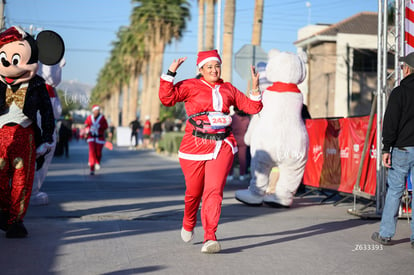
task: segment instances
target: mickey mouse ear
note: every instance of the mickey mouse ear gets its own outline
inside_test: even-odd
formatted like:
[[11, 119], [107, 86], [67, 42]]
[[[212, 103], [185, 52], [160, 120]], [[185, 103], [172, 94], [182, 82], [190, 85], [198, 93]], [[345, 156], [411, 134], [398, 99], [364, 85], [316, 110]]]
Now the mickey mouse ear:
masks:
[[46, 65], [54, 65], [58, 63], [63, 57], [65, 50], [64, 42], [60, 35], [53, 31], [47, 30], [48, 31], [43, 31], [38, 34], [36, 39], [36, 43], [39, 51], [38, 58], [40, 62]]

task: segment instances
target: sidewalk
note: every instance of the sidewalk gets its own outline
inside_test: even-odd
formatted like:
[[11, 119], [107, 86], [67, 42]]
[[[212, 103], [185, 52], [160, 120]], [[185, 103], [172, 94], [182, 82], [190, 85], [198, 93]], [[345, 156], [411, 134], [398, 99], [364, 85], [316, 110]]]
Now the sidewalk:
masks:
[[353, 204], [348, 202], [333, 206], [331, 200], [322, 205], [318, 204], [322, 198], [314, 195], [295, 199], [292, 209], [282, 210], [265, 207], [247, 207], [234, 199], [235, 190], [245, 188], [247, 184], [229, 183], [225, 188], [222, 213], [217, 235], [222, 247], [222, 253], [207, 255], [200, 253], [203, 239], [203, 232], [200, 221], [195, 230], [195, 238], [191, 244], [183, 243], [179, 237], [183, 212], [184, 180], [177, 159], [161, 156], [149, 150], [130, 151], [125, 148], [104, 151], [102, 169], [94, 176], [90, 176], [87, 165], [87, 147], [84, 142], [70, 144], [70, 158], [59, 157], [53, 160], [48, 176], [42, 190], [48, 193], [50, 202], [48, 206], [30, 206], [24, 222], [30, 234], [27, 239], [7, 239], [0, 236], [0, 275], [19, 274], [42, 275], [46, 274], [83, 275], [97, 274], [116, 275], [147, 274], [413, 274], [412, 263], [414, 252], [409, 243], [410, 229], [407, 220], [399, 220], [393, 246], [379, 247], [370, 239], [371, 233], [379, 230], [379, 220], [362, 220], [346, 213]]

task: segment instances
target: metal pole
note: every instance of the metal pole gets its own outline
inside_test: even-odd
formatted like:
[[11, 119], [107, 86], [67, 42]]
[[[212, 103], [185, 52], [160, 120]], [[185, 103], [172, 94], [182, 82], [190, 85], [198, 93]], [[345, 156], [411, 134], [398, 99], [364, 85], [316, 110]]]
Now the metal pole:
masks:
[[403, 0], [401, 0], [402, 2], [400, 6], [400, 28], [400, 35], [401, 33], [400, 40], [400, 56], [405, 56], [405, 18], [406, 14], [405, 5], [405, 1]]
[[381, 88], [382, 96], [382, 100], [381, 98], [382, 106], [381, 112], [381, 117], [382, 119], [385, 111], [387, 100], [386, 101], [387, 91], [387, 79], [388, 81], [387, 75], [388, 53], [388, 0], [384, 0], [383, 9], [383, 34], [382, 39], [383, 37], [383, 46], [382, 50], [383, 52], [382, 59], [383, 57], [382, 68], [382, 90]]
[[219, 53], [221, 53], [221, 17], [221, 13], [222, 5], [221, 0], [218, 0], [217, 3], [217, 26], [216, 43], [216, 48]]
[[382, 56], [383, 52], [383, 15], [383, 5], [382, 0], [378, 0], [378, 18], [377, 51], [377, 136], [376, 134], [377, 142], [377, 151], [376, 174], [376, 181], [377, 179], [376, 188], [376, 213], [380, 214], [382, 210], [381, 198], [383, 181], [382, 180], [382, 169], [381, 158], [382, 154], [381, 149], [381, 139], [382, 105], [381, 101], [382, 97], [382, 64], [383, 60]]
[[401, 11], [400, 7], [402, 3], [401, 4], [401, 0], [396, 0], [395, 3], [395, 42], [394, 69], [394, 73], [395, 85], [393, 86], [398, 86], [400, 82], [401, 78], [401, 70], [399, 64], [400, 64], [399, 59], [401, 52], [401, 43], [400, 45], [401, 36], [403, 35], [402, 30], [400, 27], [400, 21]]

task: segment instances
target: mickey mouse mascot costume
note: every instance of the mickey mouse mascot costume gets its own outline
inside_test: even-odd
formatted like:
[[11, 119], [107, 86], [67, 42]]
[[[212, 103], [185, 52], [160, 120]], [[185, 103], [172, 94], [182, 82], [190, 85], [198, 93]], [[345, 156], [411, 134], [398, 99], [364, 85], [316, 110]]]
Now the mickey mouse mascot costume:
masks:
[[[52, 107], [44, 79], [37, 75], [38, 67], [38, 61], [46, 65], [55, 65], [63, 58], [64, 50], [64, 44], [62, 38], [53, 31], [42, 31], [35, 38], [14, 25], [0, 34], [0, 229], [6, 231], [6, 238], [24, 238], [28, 234], [23, 222], [30, 200], [34, 174], [36, 157], [43, 156], [49, 152], [53, 142], [53, 135], [55, 124]], [[41, 128], [37, 124], [37, 111], [41, 116]]]

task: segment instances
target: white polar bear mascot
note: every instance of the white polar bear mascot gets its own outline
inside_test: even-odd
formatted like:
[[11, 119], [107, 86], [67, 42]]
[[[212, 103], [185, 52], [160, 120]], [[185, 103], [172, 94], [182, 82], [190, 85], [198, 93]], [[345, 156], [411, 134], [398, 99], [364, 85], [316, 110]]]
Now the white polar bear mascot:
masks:
[[[303, 96], [297, 86], [306, 78], [306, 68], [302, 59], [296, 54], [271, 50], [269, 54], [269, 59], [265, 70], [265, 74], [268, 81], [273, 82], [263, 91], [263, 108], [260, 113], [253, 118], [247, 133], [250, 137], [245, 137], [246, 141], [250, 141], [251, 154], [252, 158], [251, 165], [252, 178], [248, 189], [236, 191], [235, 198], [248, 205], [260, 205], [264, 203], [272, 207], [287, 208], [292, 204], [294, 195], [302, 180], [306, 163], [309, 143], [307, 131], [301, 114], [303, 105]], [[280, 175], [274, 193], [266, 193], [269, 183], [269, 176], [273, 167], [278, 167]]]
[[[52, 106], [55, 120], [59, 119], [62, 112], [62, 108], [61, 103], [55, 88], [58, 86], [61, 81], [62, 75], [62, 69], [65, 64], [65, 59], [63, 58], [60, 63], [50, 66], [39, 63], [39, 68], [37, 74], [43, 77], [45, 80]], [[31, 197], [30, 201], [30, 205], [46, 205], [49, 201], [47, 193], [40, 191], [47, 174], [49, 166], [53, 158], [56, 146], [57, 138], [57, 131], [56, 127], [53, 136], [53, 143], [51, 148], [49, 152], [45, 156], [42, 163], [41, 168], [35, 171]], [[40, 113], [38, 113], [38, 124], [41, 120], [40, 117]]]

